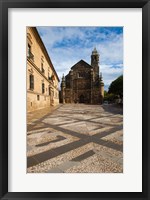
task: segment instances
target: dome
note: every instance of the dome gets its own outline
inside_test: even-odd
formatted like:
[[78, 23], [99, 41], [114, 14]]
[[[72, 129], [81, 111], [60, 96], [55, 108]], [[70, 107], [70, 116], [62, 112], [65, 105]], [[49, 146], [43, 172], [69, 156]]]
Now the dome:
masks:
[[62, 82], [66, 81], [65, 80], [64, 73], [62, 77]]
[[96, 46], [92, 52], [92, 55], [98, 55], [98, 51], [96, 50]]

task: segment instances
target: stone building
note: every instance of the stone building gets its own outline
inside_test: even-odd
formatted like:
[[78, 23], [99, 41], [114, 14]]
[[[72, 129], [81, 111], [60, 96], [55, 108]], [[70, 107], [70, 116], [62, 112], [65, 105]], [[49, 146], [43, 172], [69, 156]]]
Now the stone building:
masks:
[[104, 91], [104, 84], [102, 78], [102, 73], [100, 73], [99, 66], [99, 54], [95, 48], [92, 52], [91, 59], [91, 65], [90, 65], [83, 60], [78, 61], [74, 66], [72, 66], [70, 71], [65, 77], [63, 76], [61, 84], [61, 102], [64, 103], [82, 103], [95, 104], [99, 104], [103, 103]]
[[39, 109], [52, 106], [56, 106], [59, 102], [59, 91], [58, 87], [59, 79], [50, 58], [44, 45], [40, 37], [36, 28], [34, 27], [28, 27], [27, 30], [27, 112], [33, 111]]

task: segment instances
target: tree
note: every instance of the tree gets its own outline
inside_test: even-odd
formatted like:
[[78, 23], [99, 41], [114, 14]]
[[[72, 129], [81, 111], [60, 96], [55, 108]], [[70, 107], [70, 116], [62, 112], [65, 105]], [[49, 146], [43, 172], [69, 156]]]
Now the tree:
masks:
[[123, 75], [120, 76], [115, 80], [111, 83], [108, 91], [109, 94], [113, 94], [117, 96], [118, 94], [122, 99], [123, 95]]
[[114, 100], [115, 96], [114, 94], [110, 93], [110, 94], [106, 91], [104, 91], [104, 101], [112, 102]]

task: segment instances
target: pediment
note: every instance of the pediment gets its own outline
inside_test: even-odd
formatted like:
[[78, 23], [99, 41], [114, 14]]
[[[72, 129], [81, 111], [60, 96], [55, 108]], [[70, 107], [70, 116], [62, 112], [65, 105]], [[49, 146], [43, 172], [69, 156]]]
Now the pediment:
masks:
[[92, 68], [92, 66], [88, 64], [88, 63], [83, 60], [80, 60], [80, 61], [76, 63], [76, 64], [71, 67], [72, 70], [77, 69], [78, 69], [81, 68], [79, 69], [84, 68]]

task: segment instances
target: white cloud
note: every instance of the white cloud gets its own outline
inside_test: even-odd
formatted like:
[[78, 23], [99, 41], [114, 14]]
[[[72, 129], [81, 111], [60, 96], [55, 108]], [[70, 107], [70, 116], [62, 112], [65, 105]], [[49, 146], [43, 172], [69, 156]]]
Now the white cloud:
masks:
[[[110, 85], [110, 83], [118, 77], [123, 74], [123, 68], [121, 67], [117, 68], [113, 68], [115, 67], [111, 65], [101, 65], [100, 67], [102, 72], [103, 78], [103, 82], [104, 80], [105, 85]], [[122, 66], [122, 64], [119, 64], [119, 66]]]
[[98, 49], [100, 50], [100, 55], [101, 61], [104, 65], [105, 64], [119, 63], [123, 61], [123, 42], [122, 35], [121, 35], [114, 37], [114, 40], [106, 42], [103, 43], [98, 45]]
[[60, 29], [53, 27], [39, 27], [38, 30], [42, 31], [42, 33], [41, 37], [44, 43], [46, 43], [49, 47], [53, 47], [53, 45], [57, 42], [59, 42], [65, 39], [65, 38], [70, 39], [74, 38], [72, 37], [77, 37], [81, 39], [85, 38], [84, 37], [84, 33], [80, 30], [80, 28], [75, 27], [77, 28], [68, 27], [67, 29], [62, 27], [58, 28]]
[[[42, 39], [46, 47], [51, 59], [55, 69], [58, 75], [61, 80], [62, 74], [67, 75], [71, 67], [81, 59], [85, 60], [89, 65], [91, 62], [91, 54], [94, 47], [96, 47], [100, 54], [100, 70], [103, 75], [103, 79], [106, 86], [110, 84], [116, 78], [123, 73], [123, 35], [112, 32], [108, 30], [108, 33], [102, 32], [94, 32], [97, 30], [96, 27], [85, 28], [77, 27], [58, 28], [56, 27], [50, 28], [52, 27], [40, 27], [39, 31], [40, 31]], [[73, 44], [70, 42], [77, 37], [77, 41]], [[67, 40], [67, 46], [65, 43], [62, 47], [60, 44]]]

